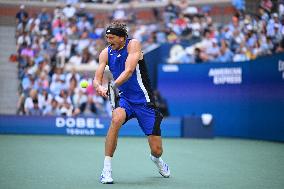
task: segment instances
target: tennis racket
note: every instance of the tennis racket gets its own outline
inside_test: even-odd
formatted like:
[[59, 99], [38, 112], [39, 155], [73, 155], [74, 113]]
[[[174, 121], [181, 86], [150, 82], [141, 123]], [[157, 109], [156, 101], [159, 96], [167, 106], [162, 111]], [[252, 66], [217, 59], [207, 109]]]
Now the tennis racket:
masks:
[[115, 87], [114, 83], [110, 81], [108, 84], [108, 92], [107, 92], [110, 103], [112, 107], [112, 109], [114, 109], [118, 107], [119, 93], [119, 89], [118, 91], [117, 87]]

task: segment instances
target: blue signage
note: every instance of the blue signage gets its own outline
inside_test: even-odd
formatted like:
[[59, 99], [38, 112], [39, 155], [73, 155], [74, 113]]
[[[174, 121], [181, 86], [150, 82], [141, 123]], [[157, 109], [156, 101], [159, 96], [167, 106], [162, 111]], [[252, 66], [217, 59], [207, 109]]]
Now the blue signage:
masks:
[[[101, 136], [105, 136], [108, 130], [110, 122], [110, 118], [98, 117], [57, 117], [49, 116], [45, 117], [39, 116], [27, 116], [5, 115], [0, 115], [0, 133], [5, 134], [49, 134], [72, 135], [78, 135]], [[167, 118], [162, 121], [161, 127], [162, 131], [162, 136], [169, 137], [181, 137], [181, 118]], [[119, 135], [122, 136], [144, 136], [144, 134], [141, 130], [137, 121], [134, 119], [127, 122], [121, 129]]]
[[278, 55], [264, 57], [253, 61], [238, 63], [222, 63], [186, 64], [165, 64], [159, 65], [158, 72], [158, 88], [162, 95], [167, 100], [171, 116], [177, 116], [194, 115], [199, 116], [204, 113], [209, 113], [213, 115], [214, 119], [215, 136], [244, 137], [262, 139], [279, 140], [284, 141], [284, 119], [283, 115], [284, 109], [284, 54], [276, 54]]

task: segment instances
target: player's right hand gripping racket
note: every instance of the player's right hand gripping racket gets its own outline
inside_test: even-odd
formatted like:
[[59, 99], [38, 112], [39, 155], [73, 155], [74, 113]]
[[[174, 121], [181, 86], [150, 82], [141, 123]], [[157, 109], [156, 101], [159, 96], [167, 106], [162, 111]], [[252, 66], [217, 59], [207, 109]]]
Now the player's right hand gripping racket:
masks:
[[114, 83], [110, 81], [108, 84], [108, 97], [113, 110], [118, 107], [119, 93], [119, 89], [118, 91], [117, 87], [115, 87]]

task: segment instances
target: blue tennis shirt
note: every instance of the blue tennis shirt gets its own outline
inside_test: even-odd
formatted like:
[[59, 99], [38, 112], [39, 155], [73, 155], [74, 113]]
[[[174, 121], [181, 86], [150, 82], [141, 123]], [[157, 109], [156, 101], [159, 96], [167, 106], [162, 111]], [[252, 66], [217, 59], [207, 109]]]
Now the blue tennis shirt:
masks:
[[[145, 63], [144, 58], [141, 60], [139, 60], [135, 70], [130, 78], [124, 83], [120, 86], [118, 88], [120, 91], [120, 97], [125, 99], [132, 103], [136, 104], [147, 103], [154, 103], [153, 93], [150, 84], [147, 68]], [[108, 50], [108, 65], [114, 79], [117, 79], [120, 75], [125, 69], [125, 63], [128, 56], [127, 47], [131, 39], [127, 39], [125, 45], [122, 49], [118, 50], [113, 50], [109, 45]]]

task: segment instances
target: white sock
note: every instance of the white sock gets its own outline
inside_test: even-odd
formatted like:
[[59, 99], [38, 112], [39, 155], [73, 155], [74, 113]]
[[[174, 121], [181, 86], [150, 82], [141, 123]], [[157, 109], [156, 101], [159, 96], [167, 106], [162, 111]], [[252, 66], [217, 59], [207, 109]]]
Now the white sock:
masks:
[[111, 170], [111, 163], [112, 157], [108, 156], [105, 156], [104, 163], [104, 170]]
[[155, 163], [162, 162], [162, 161], [161, 157], [157, 158], [151, 154], [151, 158]]

